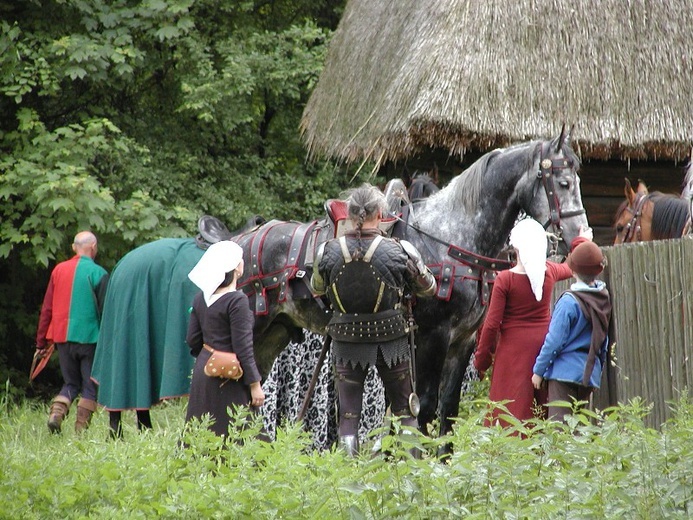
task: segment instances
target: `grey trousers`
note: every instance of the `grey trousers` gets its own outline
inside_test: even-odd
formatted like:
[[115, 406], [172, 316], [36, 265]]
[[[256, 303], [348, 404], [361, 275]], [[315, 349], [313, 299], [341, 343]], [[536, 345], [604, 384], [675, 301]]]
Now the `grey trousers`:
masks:
[[68, 398], [72, 402], [80, 393], [82, 398], [90, 400], [96, 400], [97, 396], [97, 391], [96, 384], [90, 379], [95, 350], [95, 344], [68, 343], [55, 344], [58, 352], [60, 367], [64, 383], [58, 395]]

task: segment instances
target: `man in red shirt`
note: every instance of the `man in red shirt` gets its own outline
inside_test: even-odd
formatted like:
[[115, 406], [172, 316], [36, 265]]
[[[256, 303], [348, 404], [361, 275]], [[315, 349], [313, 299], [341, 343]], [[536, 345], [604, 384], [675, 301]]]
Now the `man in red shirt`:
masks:
[[51, 405], [48, 422], [49, 431], [56, 433], [60, 432], [62, 423], [75, 397], [81, 393], [81, 398], [78, 404], [75, 428], [77, 432], [86, 429], [96, 408], [96, 385], [90, 378], [92, 365], [99, 329], [101, 310], [108, 277], [106, 270], [94, 262], [97, 252], [97, 238], [91, 231], [81, 231], [76, 235], [72, 247], [75, 257], [57, 264], [53, 270], [44, 298], [39, 320], [35, 347], [40, 351], [46, 349], [52, 341], [58, 352], [64, 384]]

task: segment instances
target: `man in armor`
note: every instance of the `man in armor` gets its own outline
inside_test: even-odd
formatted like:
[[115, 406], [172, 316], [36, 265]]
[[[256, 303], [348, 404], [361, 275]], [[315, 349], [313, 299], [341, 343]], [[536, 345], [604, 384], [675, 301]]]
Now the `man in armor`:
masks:
[[393, 415], [400, 417], [402, 425], [415, 427], [417, 411], [410, 400], [413, 393], [410, 365], [411, 354], [408, 339], [408, 324], [403, 311], [403, 297], [411, 292], [419, 296], [432, 296], [436, 290], [436, 281], [414, 246], [406, 241], [385, 237], [378, 226], [386, 207], [386, 199], [380, 190], [366, 183], [352, 190], [348, 198], [348, 216], [354, 228], [341, 237], [330, 240], [320, 246], [315, 261], [317, 268], [312, 275], [311, 284], [316, 293], [327, 295], [334, 313], [326, 330], [332, 338], [332, 346], [337, 376], [336, 384], [339, 402], [339, 420], [338, 431], [341, 446], [353, 457], [357, 454], [359, 445], [357, 433], [361, 412], [364, 382], [369, 366], [375, 365], [383, 382]]

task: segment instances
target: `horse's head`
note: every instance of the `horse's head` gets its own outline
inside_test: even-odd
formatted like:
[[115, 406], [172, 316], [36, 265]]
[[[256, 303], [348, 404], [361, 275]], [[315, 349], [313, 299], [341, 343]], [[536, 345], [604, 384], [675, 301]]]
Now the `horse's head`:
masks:
[[570, 135], [565, 133], [565, 127], [559, 136], [553, 140], [540, 142], [537, 147], [536, 155], [530, 174], [533, 186], [532, 198], [524, 209], [531, 216], [543, 224], [551, 236], [555, 252], [564, 256], [568, 254], [572, 240], [578, 236], [582, 227], [587, 227], [588, 223], [581, 197], [579, 172], [580, 162], [570, 145]]
[[614, 221], [615, 236], [614, 245], [630, 242], [641, 241], [644, 232], [649, 237], [651, 219], [651, 211], [645, 211], [648, 193], [646, 185], [641, 181], [638, 182], [637, 191], [633, 189], [630, 180], [626, 178], [624, 192], [625, 196], [625, 200], [618, 208]]
[[437, 166], [434, 166], [434, 169], [429, 172], [423, 172], [417, 171], [412, 176], [408, 191], [409, 200], [414, 201], [424, 199], [439, 191], [438, 182], [438, 173]]
[[615, 245], [629, 242], [659, 240], [679, 238], [690, 231], [691, 219], [691, 211], [690, 200], [676, 194], [667, 194], [656, 191], [650, 193], [645, 185], [640, 181], [636, 192], [632, 188], [630, 182], [626, 179], [625, 195], [626, 199], [620, 206], [615, 218]]

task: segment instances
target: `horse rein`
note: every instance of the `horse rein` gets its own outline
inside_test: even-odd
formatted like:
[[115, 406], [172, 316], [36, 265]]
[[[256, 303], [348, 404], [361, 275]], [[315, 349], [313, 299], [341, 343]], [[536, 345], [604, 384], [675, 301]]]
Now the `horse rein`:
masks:
[[[486, 257], [460, 247], [445, 241], [421, 229], [417, 226], [409, 222], [409, 217], [410, 211], [408, 211], [406, 221], [397, 215], [390, 213], [388, 215], [420, 234], [448, 248], [448, 255], [455, 259], [464, 263], [470, 263], [489, 270], [502, 270], [511, 268], [513, 263], [504, 259]], [[424, 244], [433, 258], [437, 258], [437, 254], [431, 249], [428, 243], [424, 240]], [[408, 206], [414, 206], [411, 201]]]

